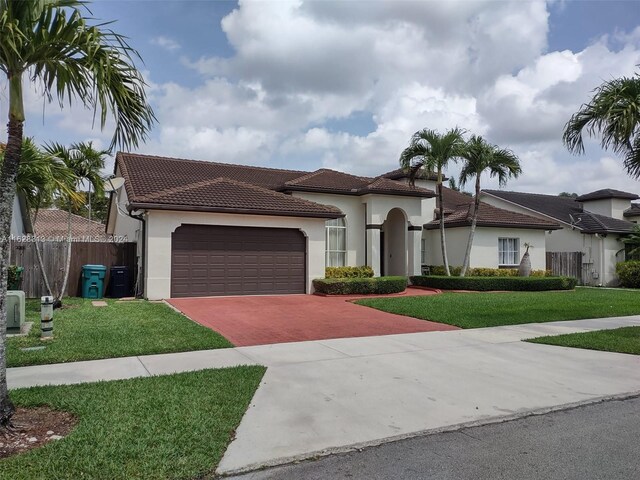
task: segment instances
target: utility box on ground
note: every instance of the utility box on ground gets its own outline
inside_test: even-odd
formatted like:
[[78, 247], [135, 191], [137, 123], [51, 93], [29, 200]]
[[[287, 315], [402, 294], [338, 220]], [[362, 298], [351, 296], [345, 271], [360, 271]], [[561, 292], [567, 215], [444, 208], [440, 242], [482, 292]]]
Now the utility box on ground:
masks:
[[103, 265], [84, 265], [82, 268], [82, 298], [97, 299], [102, 298], [104, 293], [104, 281], [107, 267]]
[[20, 333], [22, 326], [25, 321], [25, 292], [18, 290], [8, 290], [6, 299], [7, 303], [7, 333]]

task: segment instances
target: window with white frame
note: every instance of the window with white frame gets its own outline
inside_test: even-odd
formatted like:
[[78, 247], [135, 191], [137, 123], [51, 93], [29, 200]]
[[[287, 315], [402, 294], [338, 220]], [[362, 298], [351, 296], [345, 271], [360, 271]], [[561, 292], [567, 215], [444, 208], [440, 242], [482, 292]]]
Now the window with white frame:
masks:
[[346, 226], [343, 218], [339, 218], [337, 219], [333, 219], [326, 222], [326, 267], [337, 267], [346, 265]]
[[421, 239], [421, 264], [424, 265], [427, 263], [426, 258], [426, 239]]
[[514, 266], [519, 264], [520, 255], [519, 254], [519, 238], [499, 238], [498, 241], [499, 266]]

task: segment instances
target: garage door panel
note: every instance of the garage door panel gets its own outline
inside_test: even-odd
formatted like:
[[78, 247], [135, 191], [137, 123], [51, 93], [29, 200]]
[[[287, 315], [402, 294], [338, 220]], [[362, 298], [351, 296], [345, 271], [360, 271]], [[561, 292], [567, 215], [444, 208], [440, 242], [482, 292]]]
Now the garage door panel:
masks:
[[171, 288], [173, 297], [196, 296], [304, 293], [306, 282], [306, 240], [299, 230], [290, 229], [189, 225], [185, 225], [178, 228], [172, 235], [172, 269]]

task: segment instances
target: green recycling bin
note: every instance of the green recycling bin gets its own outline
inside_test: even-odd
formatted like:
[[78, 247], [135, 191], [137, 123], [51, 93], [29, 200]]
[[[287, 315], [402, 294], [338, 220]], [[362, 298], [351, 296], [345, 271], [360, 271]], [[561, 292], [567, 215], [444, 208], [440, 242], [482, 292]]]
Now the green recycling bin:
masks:
[[98, 299], [103, 297], [104, 287], [104, 281], [107, 268], [103, 265], [84, 265], [82, 268], [82, 298]]

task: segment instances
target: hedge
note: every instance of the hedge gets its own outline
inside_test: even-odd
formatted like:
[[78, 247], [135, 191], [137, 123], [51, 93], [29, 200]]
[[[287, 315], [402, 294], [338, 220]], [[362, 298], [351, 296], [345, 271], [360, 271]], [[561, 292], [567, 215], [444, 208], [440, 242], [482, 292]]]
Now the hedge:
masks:
[[371, 266], [344, 266], [342, 267], [325, 267], [325, 278], [369, 278], [374, 276], [374, 272]]
[[536, 291], [559, 290], [573, 290], [578, 282], [574, 277], [478, 277], [430, 276], [412, 276], [410, 278], [412, 285], [448, 290], [496, 291]]
[[640, 261], [634, 260], [621, 262], [616, 265], [616, 272], [621, 286], [629, 288], [640, 288]]
[[317, 293], [332, 295], [365, 294], [386, 294], [403, 292], [406, 288], [407, 284], [407, 277], [397, 276], [389, 276], [385, 277], [365, 278], [336, 278], [314, 279], [313, 285]]
[[[467, 276], [478, 277], [515, 277], [519, 276], [518, 268], [472, 268], [467, 271]], [[440, 265], [431, 265], [426, 267], [429, 269], [429, 274], [433, 276], [445, 276], [446, 272], [444, 266]], [[537, 277], [544, 277], [553, 275], [550, 270], [533, 270], [530, 276]], [[461, 272], [462, 267], [458, 266], [450, 266], [450, 272], [452, 276], [459, 276]]]

